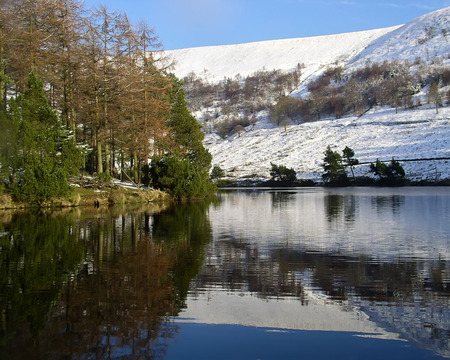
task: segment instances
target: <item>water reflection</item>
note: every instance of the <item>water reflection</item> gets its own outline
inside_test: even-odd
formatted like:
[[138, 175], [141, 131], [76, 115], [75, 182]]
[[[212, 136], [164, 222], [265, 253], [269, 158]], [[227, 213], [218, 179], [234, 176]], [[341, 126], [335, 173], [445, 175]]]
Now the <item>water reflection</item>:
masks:
[[205, 265], [199, 275], [193, 282], [187, 308], [182, 315], [191, 321], [209, 324], [234, 324], [266, 328], [350, 332], [387, 339], [402, 339], [450, 358], [450, 255], [450, 224], [445, 222], [450, 205], [450, 193], [445, 191], [437, 195], [431, 189], [429, 196], [426, 190], [390, 194], [391, 189], [330, 190], [303, 189], [294, 194], [290, 189], [284, 195], [282, 190], [253, 192], [239, 191], [222, 194], [220, 205], [210, 212], [214, 241], [208, 246]]
[[393, 212], [393, 214], [399, 213], [401, 207], [404, 206], [405, 198], [404, 196], [394, 195], [390, 195], [392, 196], [380, 196], [374, 197], [371, 199], [373, 207], [376, 208], [377, 212], [379, 213], [383, 213], [387, 209]]
[[320, 358], [321, 341], [334, 342], [340, 350], [332, 355], [336, 359], [349, 358], [353, 348], [365, 352], [356, 354], [361, 358], [381, 358], [435, 359], [450, 356], [450, 192], [446, 189], [312, 189], [224, 191], [213, 204], [194, 203], [165, 208], [91, 210], [37, 214], [8, 214], [0, 218], [0, 305], [1, 311], [0, 358], [22, 359], [159, 358], [218, 358], [226, 345], [228, 358], [254, 358], [264, 346], [271, 358], [299, 358], [298, 348], [310, 358]]
[[73, 358], [112, 358], [129, 357], [162, 358], [167, 348], [167, 341], [176, 334], [177, 328], [171, 319], [184, 307], [191, 278], [197, 274], [202, 263], [205, 245], [211, 238], [205, 203], [194, 206], [182, 206], [157, 213], [152, 209], [145, 209], [138, 212], [132, 211], [97, 212], [82, 216], [58, 214], [18, 215], [3, 224], [1, 235], [0, 292], [2, 319], [0, 354], [8, 354], [8, 358], [46, 359]]

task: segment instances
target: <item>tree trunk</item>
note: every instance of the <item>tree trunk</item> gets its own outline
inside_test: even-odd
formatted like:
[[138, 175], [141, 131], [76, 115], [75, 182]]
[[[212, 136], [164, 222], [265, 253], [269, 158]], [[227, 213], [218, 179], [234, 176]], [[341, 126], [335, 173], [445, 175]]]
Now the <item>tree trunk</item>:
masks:
[[109, 144], [106, 143], [104, 147], [105, 147], [105, 167], [104, 172], [108, 174], [111, 174], [111, 162], [110, 155], [111, 157]]
[[133, 155], [133, 165], [134, 163], [133, 170], [133, 177], [135, 182], [138, 183], [139, 183], [138, 174], [138, 159], [137, 152], [134, 152]]
[[98, 138], [98, 135], [97, 137], [97, 173], [99, 174], [103, 173], [103, 169], [102, 152], [102, 146], [101, 142]]

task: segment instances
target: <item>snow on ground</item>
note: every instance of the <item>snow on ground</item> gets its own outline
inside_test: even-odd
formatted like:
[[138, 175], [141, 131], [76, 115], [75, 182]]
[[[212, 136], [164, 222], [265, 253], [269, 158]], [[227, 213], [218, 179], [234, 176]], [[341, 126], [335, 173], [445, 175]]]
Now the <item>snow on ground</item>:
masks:
[[428, 61], [442, 61], [449, 64], [450, 44], [450, 28], [449, 23], [450, 7], [442, 9], [422, 16], [406, 24], [387, 28], [356, 32], [322, 36], [265, 41], [241, 44], [220, 46], [211, 46], [164, 51], [164, 55], [175, 61], [174, 72], [180, 79], [192, 72], [212, 82], [220, 81], [227, 77], [233, 78], [238, 74], [243, 77], [250, 75], [259, 70], [292, 70], [299, 64], [304, 64], [301, 81], [305, 82], [316, 73], [333, 64], [349, 64], [353, 66], [364, 66], [367, 61], [380, 62], [393, 59], [414, 61], [418, 58]]
[[[328, 145], [339, 152], [347, 146], [351, 147], [355, 152], [355, 157], [361, 162], [374, 162], [377, 158], [388, 161], [393, 158], [400, 160], [409, 159], [450, 157], [450, 107], [440, 108], [438, 115], [433, 107], [400, 112], [396, 114], [394, 109], [386, 108], [375, 109], [359, 118], [355, 117], [334, 120], [325, 120], [289, 126], [285, 128], [263, 127], [253, 129], [249, 126], [242, 135], [234, 135], [226, 139], [220, 139], [214, 134], [206, 134], [205, 145], [213, 157], [213, 165], [218, 165], [224, 169], [230, 179], [251, 178], [255, 180], [269, 179], [270, 162], [296, 169], [298, 179], [320, 180], [323, 173], [322, 164], [325, 150]], [[401, 163], [410, 179], [415, 180], [438, 180], [450, 178], [450, 160], [433, 161], [407, 162]], [[369, 164], [357, 167], [355, 175], [369, 175]]]
[[449, 22], [450, 12], [450, 7], [448, 7], [429, 14], [424, 15], [415, 19], [408, 23], [380, 37], [374, 41], [354, 58], [349, 62], [353, 66], [364, 66], [368, 58], [372, 62], [381, 62], [385, 60], [408, 60], [412, 62], [419, 58], [429, 63], [439, 61], [449, 64], [450, 44], [450, 26]]
[[[205, 144], [213, 156], [213, 164], [222, 167], [232, 179], [252, 178], [265, 179], [269, 177], [270, 163], [292, 167], [297, 171], [297, 178], [319, 180], [323, 172], [322, 165], [324, 149], [329, 145], [340, 151], [346, 146], [353, 148], [360, 162], [369, 162], [377, 160], [431, 158], [450, 157], [450, 108], [441, 108], [438, 115], [430, 105], [418, 109], [405, 111], [401, 109], [397, 115], [394, 109], [382, 108], [372, 110], [361, 117], [352, 117], [336, 120], [327, 120], [288, 126], [285, 132], [283, 128], [276, 128], [269, 122], [267, 113], [259, 113], [257, 117], [258, 122], [240, 136], [235, 135], [224, 140], [213, 134], [206, 134]], [[292, 70], [299, 64], [303, 64], [301, 83], [292, 95], [297, 97], [306, 88], [308, 81], [315, 78], [328, 66], [338, 63], [350, 70], [370, 62], [380, 62], [393, 59], [415, 61], [420, 58], [428, 64], [439, 64], [445, 66], [450, 65], [450, 6], [420, 17], [404, 25], [374, 30], [334, 35], [260, 42], [235, 45], [206, 47], [166, 51], [167, 55], [176, 61], [174, 73], [181, 78], [193, 72], [211, 82], [222, 81], [225, 77], [246, 76], [260, 70]], [[402, 164], [409, 178], [415, 180], [437, 180], [450, 178], [450, 160], [436, 161], [408, 162]], [[367, 175], [369, 167], [365, 165], [356, 169], [357, 175]]]
[[304, 64], [303, 78], [307, 77], [322, 67], [337, 62], [347, 61], [355, 56], [376, 39], [392, 31], [399, 26], [387, 28], [342, 34], [324, 36], [266, 41], [224, 46], [214, 46], [165, 51], [165, 54], [175, 61], [175, 73], [180, 79], [193, 72], [198, 76], [206, 78], [211, 82], [220, 81], [227, 77], [233, 78], [238, 74], [244, 77], [252, 74], [259, 70], [291, 70], [296, 68], [298, 64]]

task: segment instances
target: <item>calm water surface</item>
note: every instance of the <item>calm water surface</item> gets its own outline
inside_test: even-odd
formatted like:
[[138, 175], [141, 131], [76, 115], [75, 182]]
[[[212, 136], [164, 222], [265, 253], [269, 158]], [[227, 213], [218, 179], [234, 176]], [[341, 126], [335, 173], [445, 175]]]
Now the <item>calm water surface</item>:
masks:
[[0, 213], [0, 359], [387, 359], [450, 359], [450, 188], [434, 188], [262, 189], [223, 190], [216, 201], [171, 207], [93, 209], [34, 214]]

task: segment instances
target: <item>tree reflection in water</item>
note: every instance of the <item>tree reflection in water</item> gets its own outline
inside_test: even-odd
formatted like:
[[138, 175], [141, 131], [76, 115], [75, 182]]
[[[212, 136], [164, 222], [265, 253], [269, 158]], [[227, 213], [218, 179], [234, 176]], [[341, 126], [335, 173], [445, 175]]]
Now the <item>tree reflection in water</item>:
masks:
[[24, 214], [4, 223], [0, 236], [1, 245], [0, 260], [0, 302], [2, 314], [0, 357], [36, 359], [137, 357], [158, 358], [163, 356], [169, 339], [176, 333], [176, 327], [171, 320], [184, 306], [190, 281], [200, 270], [205, 244], [211, 239], [205, 203], [187, 206], [179, 206], [157, 214], [153, 210], [129, 212], [101, 212], [79, 216], [72, 214], [63, 215], [41, 214], [37, 216]]

